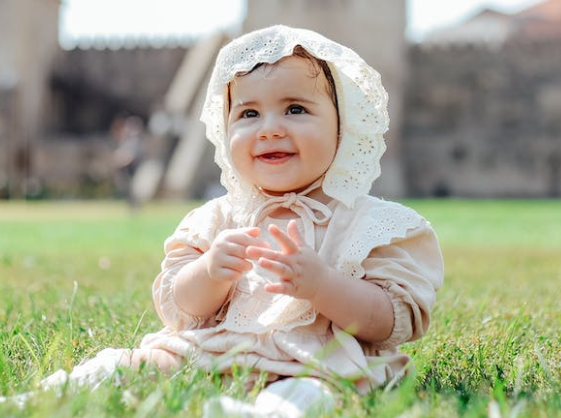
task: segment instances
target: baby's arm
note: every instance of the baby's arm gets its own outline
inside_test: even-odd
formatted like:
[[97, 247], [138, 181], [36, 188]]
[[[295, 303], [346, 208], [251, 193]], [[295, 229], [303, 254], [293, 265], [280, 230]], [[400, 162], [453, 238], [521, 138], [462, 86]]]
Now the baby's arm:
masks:
[[261, 266], [279, 275], [280, 283], [268, 284], [265, 289], [271, 292], [286, 294], [297, 298], [310, 300], [315, 309], [341, 328], [349, 331], [364, 341], [377, 342], [386, 340], [392, 333], [394, 322], [393, 306], [385, 291], [379, 285], [363, 280], [349, 280], [336, 270], [327, 266], [314, 250], [305, 244], [298, 230], [296, 222], [290, 221], [287, 235], [273, 224], [269, 228], [270, 232], [280, 244], [281, 251], [275, 251], [260, 247], [249, 247], [246, 252], [250, 258], [257, 260]]
[[207, 252], [203, 253], [199, 258], [181, 268], [177, 275], [174, 286], [174, 293], [176, 302], [179, 308], [190, 315], [204, 317], [212, 315], [222, 306], [232, 285], [239, 279], [242, 274], [252, 268], [251, 262], [246, 259], [246, 247], [251, 246], [260, 247], [266, 245], [258, 239], [259, 228], [240, 228], [242, 229], [226, 230], [217, 235]]

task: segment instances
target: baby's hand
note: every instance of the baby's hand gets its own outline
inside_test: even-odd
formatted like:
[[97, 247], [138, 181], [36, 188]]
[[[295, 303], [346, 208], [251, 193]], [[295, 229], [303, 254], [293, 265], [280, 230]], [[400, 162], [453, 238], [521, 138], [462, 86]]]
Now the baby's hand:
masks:
[[274, 293], [286, 294], [301, 299], [313, 300], [321, 284], [322, 277], [329, 275], [328, 268], [313, 249], [306, 245], [298, 230], [296, 221], [290, 221], [287, 227], [287, 235], [277, 225], [269, 225], [269, 231], [279, 244], [281, 251], [276, 251], [263, 247], [251, 246], [247, 248], [247, 255], [252, 259], [256, 260], [260, 266], [278, 275], [280, 279], [279, 283], [266, 284], [265, 290]]
[[260, 233], [260, 229], [255, 227], [245, 228], [225, 230], [218, 234], [207, 253], [207, 270], [211, 279], [219, 281], [234, 281], [239, 279], [242, 274], [252, 268], [251, 262], [247, 260], [246, 251], [247, 247], [251, 246], [256, 248], [267, 247], [266, 244], [257, 238]]

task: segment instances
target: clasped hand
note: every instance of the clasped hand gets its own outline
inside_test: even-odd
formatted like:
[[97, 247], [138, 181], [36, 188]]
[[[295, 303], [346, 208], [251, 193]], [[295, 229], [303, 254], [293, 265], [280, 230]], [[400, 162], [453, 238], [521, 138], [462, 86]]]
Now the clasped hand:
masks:
[[209, 275], [213, 280], [224, 281], [237, 281], [243, 273], [253, 268], [250, 259], [279, 277], [279, 283], [270, 283], [265, 286], [266, 291], [288, 295], [301, 299], [313, 300], [319, 290], [321, 280], [329, 275], [329, 270], [315, 251], [306, 244], [298, 229], [296, 221], [290, 220], [285, 233], [277, 225], [270, 225], [267, 229], [279, 245], [280, 250], [273, 250], [264, 242], [258, 238], [260, 233], [259, 228], [244, 228], [224, 231], [217, 236], [207, 254], [207, 268]]

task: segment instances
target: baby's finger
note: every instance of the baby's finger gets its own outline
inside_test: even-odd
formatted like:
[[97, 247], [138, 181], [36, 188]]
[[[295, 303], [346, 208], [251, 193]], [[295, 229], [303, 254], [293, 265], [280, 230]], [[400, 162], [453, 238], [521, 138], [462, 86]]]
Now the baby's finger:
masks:
[[298, 228], [298, 224], [295, 220], [291, 220], [288, 224], [287, 229], [288, 235], [292, 240], [298, 247], [301, 247], [305, 245], [305, 241], [300, 232]]
[[244, 272], [250, 270], [253, 266], [250, 261], [240, 257], [232, 256], [225, 256], [219, 263], [220, 268], [225, 268], [239, 272]]
[[260, 232], [259, 228], [245, 228], [241, 231], [244, 232], [235, 238], [234, 242], [245, 247], [252, 246], [268, 248], [270, 246], [265, 242], [258, 238]]
[[271, 234], [276, 240], [278, 242], [281, 249], [285, 254], [292, 254], [298, 251], [298, 247], [296, 243], [285, 233], [277, 226], [273, 224], [270, 224], [268, 229]]
[[264, 286], [265, 291], [272, 293], [291, 295], [292, 295], [294, 286], [292, 282], [286, 281], [288, 282], [273, 283], [269, 283]]
[[212, 258], [218, 261], [226, 257], [236, 257], [242, 259], [246, 259], [246, 246], [245, 246], [237, 242], [224, 241], [226, 242], [222, 242], [213, 244]]
[[257, 261], [260, 266], [274, 273], [280, 277], [284, 280], [288, 279], [292, 279], [294, 277], [294, 273], [291, 267], [284, 263], [266, 258], [261, 257]]
[[268, 247], [256, 246], [248, 246], [245, 251], [245, 256], [250, 259], [255, 260], [261, 258], [265, 258], [278, 261], [281, 261], [285, 259], [285, 255], [279, 251], [273, 250]]
[[223, 254], [227, 255], [231, 255], [239, 257], [245, 257], [245, 246], [237, 242], [228, 242], [228, 241], [218, 245], [216, 248]]
[[245, 228], [240, 228], [239, 231], [244, 233], [253, 237], [258, 237], [260, 233], [260, 228], [256, 227], [243, 227]]
[[233, 257], [230, 261], [223, 265], [215, 267], [209, 271], [211, 279], [222, 281], [230, 281], [237, 280], [243, 272], [250, 270], [252, 267], [251, 263], [245, 260], [238, 259]]

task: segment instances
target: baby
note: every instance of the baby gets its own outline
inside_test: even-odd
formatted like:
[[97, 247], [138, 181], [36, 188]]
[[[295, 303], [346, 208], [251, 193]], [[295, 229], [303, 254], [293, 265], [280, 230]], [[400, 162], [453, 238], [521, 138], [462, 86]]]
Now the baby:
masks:
[[215, 160], [222, 170], [221, 180], [228, 193], [188, 213], [165, 244], [165, 260], [153, 286], [154, 305], [165, 327], [161, 331], [145, 336], [138, 350], [106, 349], [68, 374], [60, 371], [43, 382], [46, 388], [67, 380], [92, 384], [118, 367], [138, 367], [142, 362], [172, 372], [189, 363], [228, 375], [234, 367], [249, 367], [253, 379], [264, 372], [268, 383], [253, 404], [223, 396], [209, 400], [205, 406], [205, 416], [298, 417], [335, 407], [336, 393], [330, 383], [343, 379], [351, 381], [362, 394], [400, 378], [408, 369], [409, 357], [398, 350], [400, 344], [422, 337], [428, 329], [435, 296], [443, 281], [443, 263], [437, 239], [428, 222], [410, 208], [369, 196], [372, 183], [380, 174], [380, 159], [385, 149], [383, 134], [388, 130], [387, 95], [381, 84], [379, 74], [353, 51], [312, 31], [277, 25], [245, 34], [222, 48], [216, 60], [201, 119], [207, 125], [207, 136], [216, 148]]

